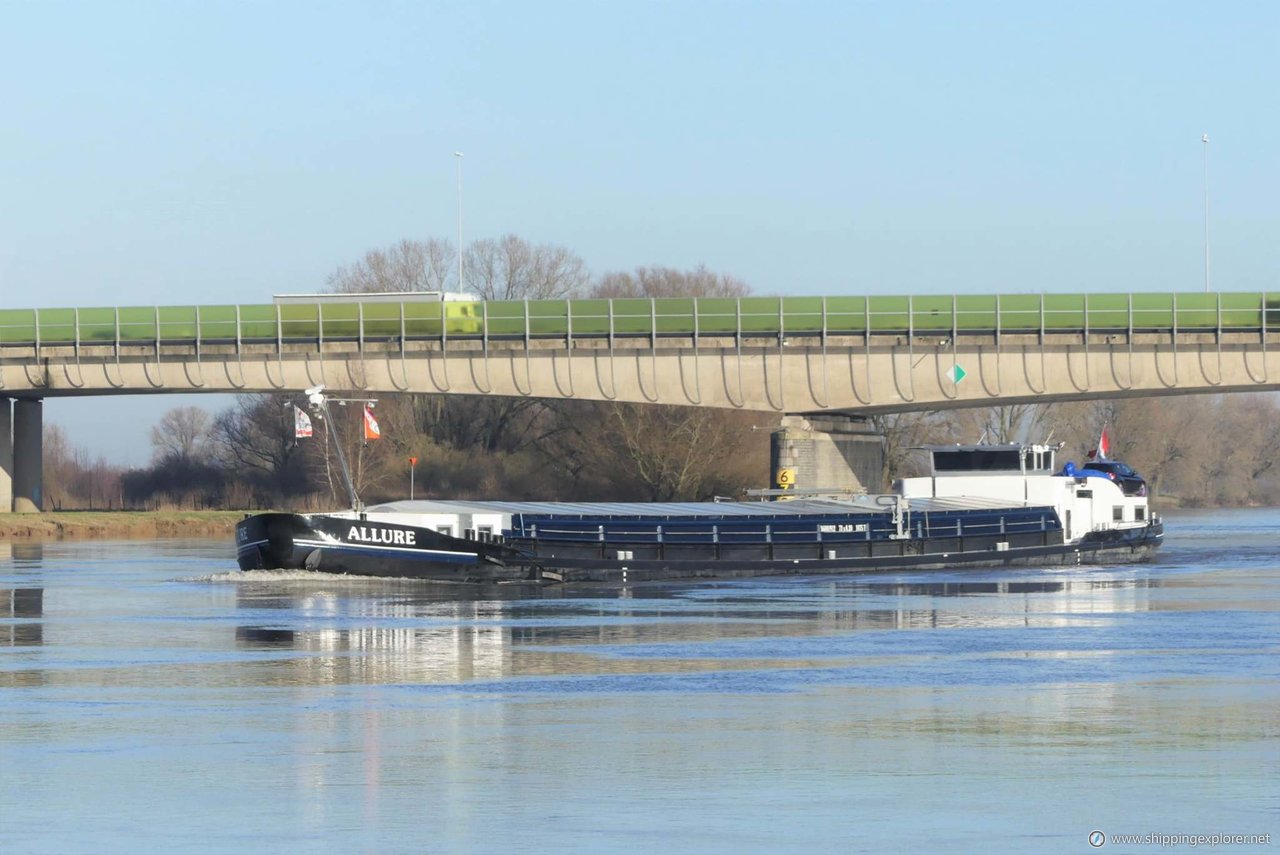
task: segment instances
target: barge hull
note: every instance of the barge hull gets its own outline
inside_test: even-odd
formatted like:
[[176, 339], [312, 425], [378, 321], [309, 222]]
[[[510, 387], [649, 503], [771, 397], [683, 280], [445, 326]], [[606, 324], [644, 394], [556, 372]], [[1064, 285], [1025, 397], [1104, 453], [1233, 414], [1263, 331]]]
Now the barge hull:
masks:
[[1060, 531], [995, 538], [915, 538], [841, 545], [832, 551], [820, 544], [745, 544], [709, 550], [673, 546], [660, 555], [645, 555], [647, 545], [612, 544], [610, 548], [625, 557], [608, 557], [585, 545], [546, 544], [524, 539], [486, 542], [457, 538], [424, 528], [378, 523], [374, 527], [359, 519], [323, 515], [261, 514], [246, 518], [237, 525], [238, 562], [241, 569], [301, 569], [352, 575], [476, 583], [503, 581], [624, 583], [689, 579], [727, 579], [793, 575], [833, 575], [891, 571], [1138, 563], [1147, 560], [1163, 539], [1162, 523], [1094, 533], [1075, 543], [1064, 543]]

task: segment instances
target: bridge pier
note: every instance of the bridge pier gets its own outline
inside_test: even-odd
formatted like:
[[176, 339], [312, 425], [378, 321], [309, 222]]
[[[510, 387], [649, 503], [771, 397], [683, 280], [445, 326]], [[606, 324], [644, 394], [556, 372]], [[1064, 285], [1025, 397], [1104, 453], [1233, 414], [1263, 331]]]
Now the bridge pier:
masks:
[[13, 506], [13, 480], [14, 454], [12, 432], [12, 398], [0, 397], [0, 512], [10, 512]]
[[771, 435], [771, 466], [776, 487], [804, 490], [813, 489], [827, 489], [857, 492], [880, 492], [883, 464], [883, 438], [864, 417], [831, 414], [827, 415], [787, 415], [783, 417], [781, 427]]
[[[12, 439], [8, 449], [9, 458], [12, 462], [12, 478], [11, 482], [12, 510], [18, 513], [40, 512], [42, 508], [43, 466], [42, 425], [43, 400], [17, 399], [12, 406]], [[8, 407], [0, 407], [6, 411], [0, 431], [0, 436], [7, 437]]]

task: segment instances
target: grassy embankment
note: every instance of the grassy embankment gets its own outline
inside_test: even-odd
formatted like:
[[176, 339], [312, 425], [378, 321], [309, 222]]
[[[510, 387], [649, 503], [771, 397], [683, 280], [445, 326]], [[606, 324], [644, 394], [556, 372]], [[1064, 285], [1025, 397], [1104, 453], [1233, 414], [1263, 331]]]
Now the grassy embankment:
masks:
[[232, 537], [235, 523], [244, 516], [244, 511], [63, 511], [34, 514], [0, 514], [0, 540], [48, 539], [119, 539]]

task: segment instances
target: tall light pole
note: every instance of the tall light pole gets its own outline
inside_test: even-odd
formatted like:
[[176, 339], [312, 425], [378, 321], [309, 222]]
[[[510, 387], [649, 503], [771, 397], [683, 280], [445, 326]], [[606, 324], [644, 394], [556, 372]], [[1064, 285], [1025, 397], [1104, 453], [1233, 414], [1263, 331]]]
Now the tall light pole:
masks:
[[458, 208], [458, 281], [457, 286], [459, 293], [464, 292], [463, 269], [463, 242], [462, 177], [462, 165], [463, 153], [455, 150], [454, 155], [457, 160]]
[[1203, 155], [1204, 193], [1204, 241], [1205, 291], [1210, 292], [1210, 255], [1209, 232], [1209, 196], [1208, 173], [1208, 160], [1209, 138], [1206, 132], [1202, 135]]

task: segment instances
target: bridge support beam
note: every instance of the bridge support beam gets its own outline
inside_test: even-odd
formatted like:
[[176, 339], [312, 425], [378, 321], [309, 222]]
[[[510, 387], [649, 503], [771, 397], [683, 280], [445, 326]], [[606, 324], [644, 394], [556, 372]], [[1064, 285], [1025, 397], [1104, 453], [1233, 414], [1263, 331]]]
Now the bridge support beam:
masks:
[[13, 480], [14, 456], [12, 430], [12, 399], [0, 396], [0, 512], [11, 512], [13, 505]]
[[20, 399], [13, 404], [12, 456], [13, 460], [12, 490], [13, 494], [13, 511], [19, 513], [31, 513], [42, 511], [43, 473], [42, 423], [43, 401]]
[[771, 464], [775, 487], [792, 488], [799, 490], [826, 489], [856, 492], [880, 492], [884, 456], [882, 436], [877, 433], [866, 418], [837, 414], [815, 416], [788, 415], [783, 417], [781, 427], [771, 435]]

